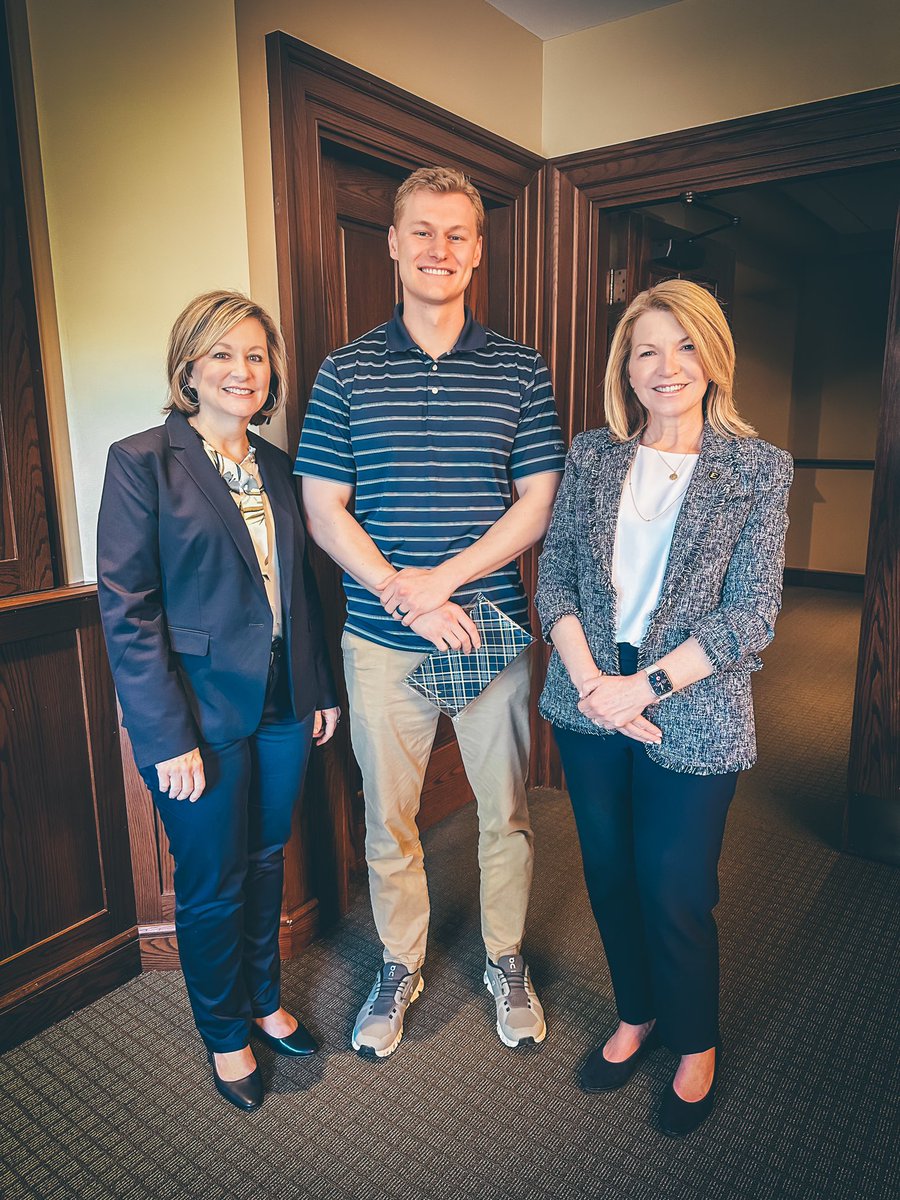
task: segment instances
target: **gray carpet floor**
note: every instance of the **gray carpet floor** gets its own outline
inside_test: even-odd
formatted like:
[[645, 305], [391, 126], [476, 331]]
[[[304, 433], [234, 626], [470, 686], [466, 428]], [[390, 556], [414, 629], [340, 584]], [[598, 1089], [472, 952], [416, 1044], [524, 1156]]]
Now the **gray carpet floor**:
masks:
[[480, 971], [474, 813], [464, 810], [426, 835], [434, 917], [424, 993], [407, 1020], [407, 1036], [392, 1059], [371, 1064], [347, 1049], [353, 1018], [377, 966], [376, 939], [364, 891], [341, 926], [284, 968], [286, 1004], [303, 1014], [325, 1047], [312, 1063], [258, 1054], [270, 1091], [261, 1110], [249, 1117], [222, 1103], [212, 1088], [178, 974], [146, 974], [0, 1058], [0, 1195], [6, 1200], [24, 1197], [129, 1200], [283, 1200], [306, 1196], [362, 1200], [482, 1197], [665, 1200], [878, 1200], [899, 1195], [896, 1153], [900, 1103], [896, 972], [900, 901], [897, 870], [836, 852], [859, 622], [859, 597], [794, 588], [757, 685], [762, 760], [742, 778], [729, 824], [721, 870], [724, 1067], [717, 1110], [699, 1133], [681, 1144], [661, 1137], [648, 1122], [675, 1064], [666, 1051], [652, 1056], [624, 1091], [604, 1098], [581, 1095], [572, 1076], [579, 1059], [614, 1026], [614, 1008], [599, 939], [587, 906], [571, 814], [563, 794], [533, 792], [537, 861], [527, 950], [551, 1030], [542, 1047], [512, 1052], [499, 1043]]

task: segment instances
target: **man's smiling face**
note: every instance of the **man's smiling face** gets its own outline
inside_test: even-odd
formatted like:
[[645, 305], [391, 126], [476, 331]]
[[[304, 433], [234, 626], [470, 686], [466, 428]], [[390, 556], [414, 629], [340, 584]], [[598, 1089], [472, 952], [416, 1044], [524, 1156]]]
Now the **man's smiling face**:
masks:
[[463, 296], [482, 255], [482, 238], [478, 235], [475, 210], [468, 197], [460, 193], [436, 193], [424, 188], [414, 192], [407, 198], [397, 225], [391, 227], [388, 237], [391, 257], [398, 262], [405, 304], [444, 305], [457, 303]]

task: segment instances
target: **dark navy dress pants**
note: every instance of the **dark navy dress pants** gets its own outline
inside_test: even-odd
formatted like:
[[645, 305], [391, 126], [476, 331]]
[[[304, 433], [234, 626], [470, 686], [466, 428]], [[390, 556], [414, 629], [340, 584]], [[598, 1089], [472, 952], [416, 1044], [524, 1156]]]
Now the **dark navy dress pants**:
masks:
[[[712, 911], [719, 898], [717, 869], [729, 805], [735, 791], [737, 773], [702, 776], [676, 772], [652, 762], [642, 744], [619, 733], [597, 736], [554, 728], [580, 839], [587, 890], [604, 945], [620, 1020], [639, 1025], [655, 1018], [663, 1042], [678, 1055], [705, 1051], [718, 1042], [719, 963], [717, 929]], [[620, 647], [623, 675], [636, 670], [636, 650]]]
[[270, 1015], [280, 1007], [280, 957], [278, 940], [283, 887], [284, 847], [290, 835], [293, 810], [301, 790], [312, 738], [314, 714], [303, 720], [265, 722], [249, 737], [222, 744], [201, 744], [207, 788], [196, 802], [174, 800], [159, 792], [155, 767], [141, 771], [161, 815], [175, 862], [175, 923], [180, 959], [196, 1025], [208, 1050], [223, 1053], [247, 1046], [252, 1018]]

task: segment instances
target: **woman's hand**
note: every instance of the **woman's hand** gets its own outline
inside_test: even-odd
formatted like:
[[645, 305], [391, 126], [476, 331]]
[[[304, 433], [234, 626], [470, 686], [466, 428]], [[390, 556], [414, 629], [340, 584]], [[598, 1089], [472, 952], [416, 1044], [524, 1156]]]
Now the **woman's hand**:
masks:
[[163, 793], [168, 793], [170, 798], [178, 800], [188, 800], [193, 803], [200, 797], [205, 789], [205, 777], [204, 768], [199, 748], [194, 748], [189, 752], [155, 764], [158, 776], [159, 790]]
[[642, 715], [643, 709], [656, 698], [645, 674], [641, 672], [633, 676], [600, 675], [583, 683], [579, 693], [578, 710], [601, 728], [614, 729], [626, 736], [645, 743], [659, 744], [662, 739], [662, 732]]
[[322, 710], [316, 710], [314, 722], [313, 738], [317, 746], [323, 745], [331, 739], [335, 731], [340, 718], [341, 712], [339, 706]]

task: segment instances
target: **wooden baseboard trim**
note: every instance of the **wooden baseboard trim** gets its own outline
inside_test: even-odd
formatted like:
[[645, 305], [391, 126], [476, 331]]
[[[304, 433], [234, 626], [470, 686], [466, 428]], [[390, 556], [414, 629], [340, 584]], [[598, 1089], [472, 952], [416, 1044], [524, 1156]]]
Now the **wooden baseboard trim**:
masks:
[[[279, 935], [279, 946], [282, 960], [296, 957], [319, 933], [319, 908], [318, 899], [314, 898], [292, 910], [282, 913]], [[147, 971], [158, 971], [181, 970], [174, 924], [139, 926], [139, 940], [141, 967]]]
[[869, 859], [900, 867], [900, 804], [883, 797], [852, 792], [848, 797], [844, 822], [843, 849], [847, 852]]
[[319, 906], [317, 898], [313, 898], [294, 909], [282, 913], [279, 940], [282, 961], [294, 957], [304, 950], [316, 936], [319, 930]]
[[802, 586], [863, 593], [865, 578], [864, 574], [858, 573], [824, 571], [802, 568], [786, 567], [784, 571], [784, 586]]
[[24, 995], [0, 1009], [0, 1053], [8, 1050], [106, 994], [111, 990], [139, 974], [141, 965], [137, 940], [133, 934], [124, 944], [118, 939], [107, 952], [86, 962], [70, 974], [61, 977], [55, 972], [44, 987], [39, 982]]

